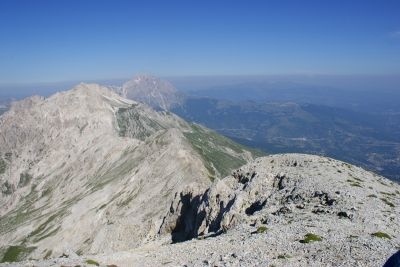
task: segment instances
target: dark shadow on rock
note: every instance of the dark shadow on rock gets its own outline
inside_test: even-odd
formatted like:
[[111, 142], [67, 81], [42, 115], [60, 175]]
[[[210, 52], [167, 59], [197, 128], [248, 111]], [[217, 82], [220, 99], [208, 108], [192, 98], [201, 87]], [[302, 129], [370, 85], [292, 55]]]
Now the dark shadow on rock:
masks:
[[191, 193], [183, 194], [180, 195], [180, 200], [182, 204], [182, 207], [176, 223], [176, 225], [171, 234], [173, 243], [183, 242], [191, 239], [203, 236], [210, 237], [219, 235], [224, 232], [221, 228], [221, 222], [225, 213], [229, 211], [234, 204], [235, 198], [229, 201], [225, 207], [223, 200], [218, 203], [219, 207], [218, 213], [214, 220], [207, 222], [208, 228], [206, 233], [202, 232], [199, 232], [200, 227], [205, 219], [207, 215], [205, 211], [200, 209], [200, 204], [209, 202], [208, 195], [208, 190], [202, 195], [192, 196]]
[[[171, 234], [173, 243], [181, 242], [192, 239], [197, 236], [197, 232], [195, 228], [198, 210], [201, 202], [201, 197], [200, 195], [192, 197], [191, 193], [188, 193], [180, 196], [181, 200], [182, 206], [179, 217], [178, 217], [176, 225]], [[201, 216], [201, 214], [198, 215]]]
[[212, 232], [217, 232], [221, 230], [221, 222], [223, 218], [223, 215], [230, 210], [233, 204], [234, 204], [235, 198], [234, 198], [230, 200], [224, 208], [224, 203], [222, 200], [220, 203], [220, 209], [217, 218], [210, 223], [209, 231]]
[[250, 204], [252, 205], [245, 210], [246, 215], [252, 215], [256, 212], [262, 210], [262, 209], [265, 205], [267, 201], [266, 200], [262, 202], [261, 201], [257, 201], [252, 204]]

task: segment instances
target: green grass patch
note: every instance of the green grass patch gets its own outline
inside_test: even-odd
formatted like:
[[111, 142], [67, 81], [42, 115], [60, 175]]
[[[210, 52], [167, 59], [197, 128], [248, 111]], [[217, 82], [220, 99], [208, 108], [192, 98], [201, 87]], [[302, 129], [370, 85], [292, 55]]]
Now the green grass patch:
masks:
[[380, 238], [392, 239], [388, 234], [381, 232], [376, 232], [374, 233], [373, 233], [370, 235]]
[[256, 232], [259, 233], [264, 233], [268, 231], [268, 228], [264, 226], [260, 226], [258, 227]]
[[12, 246], [8, 247], [4, 254], [4, 255], [0, 263], [9, 262], [16, 262], [24, 260], [27, 256], [29, 254], [34, 250], [37, 248], [35, 247], [15, 246]]
[[277, 259], [289, 259], [292, 257], [286, 254], [281, 254], [277, 256]]
[[90, 265], [100, 266], [100, 265], [97, 261], [90, 259], [89, 259], [84, 262]]
[[[33, 231], [29, 234], [27, 238], [35, 237], [35, 241], [39, 241], [44, 238], [40, 238], [40, 236], [43, 236], [49, 229], [48, 225], [52, 222], [58, 217], [59, 217], [59, 214], [54, 214], [48, 218], [45, 222], [41, 224]], [[54, 231], [53, 229], [52, 233]], [[58, 230], [57, 228], [56, 230]]]
[[230, 174], [232, 170], [237, 168], [245, 164], [246, 160], [243, 156], [244, 151], [250, 151], [254, 157], [264, 155], [262, 152], [250, 149], [235, 142], [217, 133], [195, 124], [191, 124], [192, 131], [183, 133], [194, 149], [202, 158], [205, 166], [209, 172], [210, 180], [212, 180], [219, 176], [220, 177], [224, 177]]
[[305, 235], [303, 240], [300, 240], [300, 243], [306, 243], [317, 242], [322, 241], [323, 238], [315, 234], [309, 233]]

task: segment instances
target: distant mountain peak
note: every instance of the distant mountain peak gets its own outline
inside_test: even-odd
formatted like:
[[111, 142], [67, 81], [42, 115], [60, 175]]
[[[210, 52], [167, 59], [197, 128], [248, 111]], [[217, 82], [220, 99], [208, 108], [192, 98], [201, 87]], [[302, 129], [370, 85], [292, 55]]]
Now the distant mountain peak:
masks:
[[117, 92], [122, 96], [126, 98], [139, 101], [144, 103], [158, 110], [168, 110], [177, 105], [181, 104], [183, 97], [177, 90], [169, 81], [150, 75], [141, 74], [139, 75], [135, 75], [132, 80], [126, 82]]

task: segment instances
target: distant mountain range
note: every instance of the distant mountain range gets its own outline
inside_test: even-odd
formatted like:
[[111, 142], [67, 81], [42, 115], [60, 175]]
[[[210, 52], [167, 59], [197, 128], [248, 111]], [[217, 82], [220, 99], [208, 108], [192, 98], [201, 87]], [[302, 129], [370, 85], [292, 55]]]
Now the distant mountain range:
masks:
[[311, 87], [300, 87], [290, 83], [269, 84], [269, 88], [263, 89], [260, 84], [250, 84], [248, 91], [243, 83], [235, 86], [189, 91], [184, 95], [173, 87], [169, 82], [150, 76], [139, 76], [127, 83], [135, 86], [124, 86], [132, 90], [124, 95], [148, 104], [156, 109], [169, 110], [186, 119], [206, 126], [242, 144], [264, 150], [268, 153], [284, 153], [293, 152], [323, 155], [346, 161], [376, 172], [391, 179], [400, 181], [400, 110], [396, 100], [400, 100], [400, 94], [392, 90], [383, 90], [378, 94], [373, 94], [369, 91], [350, 91]]

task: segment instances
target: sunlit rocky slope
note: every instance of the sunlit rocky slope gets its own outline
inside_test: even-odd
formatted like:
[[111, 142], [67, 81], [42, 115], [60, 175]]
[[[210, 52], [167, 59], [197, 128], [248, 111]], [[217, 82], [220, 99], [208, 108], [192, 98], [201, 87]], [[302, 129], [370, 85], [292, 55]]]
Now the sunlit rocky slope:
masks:
[[[298, 154], [283, 154], [259, 158], [236, 170], [224, 179], [215, 181], [210, 188], [204, 190], [198, 185], [192, 184], [185, 187], [171, 202], [160, 228], [162, 232], [170, 232], [176, 244], [162, 243], [149, 243], [138, 248], [112, 253], [77, 256], [70, 252], [67, 258], [23, 262], [24, 266], [89, 266], [94, 263], [103, 266], [352, 266], [382, 266], [388, 257], [399, 249], [400, 241], [400, 186], [382, 177], [343, 162], [323, 157]], [[19, 266], [11, 264], [5, 266]]]
[[39, 259], [61, 256], [69, 251], [81, 254], [112, 252], [134, 248], [157, 238], [171, 238], [167, 230], [160, 231], [172, 201], [186, 186], [193, 184], [204, 189], [216, 178], [229, 174], [230, 170], [238, 167], [253, 158], [253, 154], [241, 146], [202, 127], [188, 123], [172, 114], [164, 112], [156, 112], [147, 106], [124, 98], [104, 87], [94, 84], [80, 84], [71, 90], [56, 94], [48, 98], [34, 97], [14, 103], [11, 109], [0, 117], [0, 261], [14, 261], [28, 258]]

